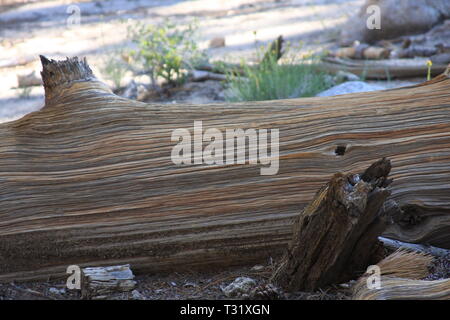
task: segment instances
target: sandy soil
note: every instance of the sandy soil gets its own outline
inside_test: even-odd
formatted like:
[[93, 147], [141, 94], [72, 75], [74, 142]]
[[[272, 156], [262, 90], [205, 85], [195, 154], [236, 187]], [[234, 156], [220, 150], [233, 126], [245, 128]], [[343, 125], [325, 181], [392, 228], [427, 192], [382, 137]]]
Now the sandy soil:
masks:
[[[34, 69], [38, 75], [41, 68], [38, 59], [40, 53], [55, 59], [64, 58], [68, 56], [87, 56], [90, 64], [99, 78], [103, 76], [100, 70], [106, 59], [118, 49], [132, 46], [125, 31], [130, 20], [139, 20], [146, 23], [157, 23], [168, 18], [181, 24], [196, 20], [199, 25], [200, 43], [201, 48], [207, 48], [210, 40], [215, 37], [225, 37], [226, 47], [207, 50], [212, 60], [219, 59], [238, 61], [243, 57], [252, 58], [256, 39], [259, 45], [272, 40], [281, 34], [296, 48], [301, 40], [304, 46], [297, 52], [320, 49], [332, 44], [338, 35], [342, 23], [359, 8], [363, 0], [198, 0], [185, 1], [175, 0], [137, 0], [69, 1], [65, 0], [29, 1], [11, 0], [17, 5], [0, 7], [0, 64], [16, 59], [30, 61], [25, 65], [9, 68], [0, 68], [0, 122], [14, 120], [43, 106], [43, 87], [35, 87], [29, 92], [17, 88], [17, 75], [29, 74]], [[72, 6], [79, 8], [80, 24], [73, 24], [74, 12]]]

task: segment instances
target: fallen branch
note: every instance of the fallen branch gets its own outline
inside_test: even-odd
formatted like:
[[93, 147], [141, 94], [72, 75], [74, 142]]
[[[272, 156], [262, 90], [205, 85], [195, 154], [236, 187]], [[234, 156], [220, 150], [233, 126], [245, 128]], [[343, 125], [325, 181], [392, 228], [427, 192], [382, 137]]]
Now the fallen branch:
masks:
[[390, 50], [382, 47], [376, 47], [362, 44], [357, 46], [351, 47], [345, 47], [337, 49], [333, 54], [336, 58], [360, 59], [369, 59], [374, 60], [385, 59], [389, 58]]
[[425, 280], [415, 280], [399, 278], [381, 277], [382, 286], [378, 289], [374, 288], [368, 288], [365, 282], [358, 283], [354, 290], [355, 290], [352, 298], [355, 300], [450, 300], [450, 279], [435, 280], [431, 281]]
[[[376, 264], [379, 268], [379, 274], [369, 274], [367, 273], [360, 277], [352, 289], [354, 300], [446, 300], [450, 299], [450, 279], [431, 280], [421, 280], [429, 274], [429, 268], [434, 258], [427, 254], [402, 250], [398, 250]], [[379, 277], [377, 280], [373, 277]]]
[[[328, 57], [323, 59], [319, 66], [322, 70], [327, 72], [336, 73], [341, 70], [352, 73], [367, 79], [381, 79], [402, 78], [421, 77], [425, 79], [428, 71], [427, 62], [428, 58], [406, 59], [369, 60], [356, 60]], [[431, 70], [431, 75], [436, 76], [442, 73], [446, 70], [447, 64], [433, 63]]]
[[42, 80], [38, 77], [36, 76], [35, 71], [32, 71], [31, 73], [24, 75], [17, 75], [18, 88], [24, 88], [34, 86], [41, 86], [42, 84]]
[[225, 75], [211, 72], [198, 70], [193, 70], [190, 75], [190, 81], [197, 82], [205, 81], [210, 80], [220, 81], [224, 81], [226, 80], [226, 76]]
[[383, 244], [386, 247], [392, 250], [402, 249], [406, 249], [414, 251], [426, 253], [438, 257], [446, 257], [450, 256], [450, 250], [446, 249], [439, 248], [432, 246], [427, 246], [425, 245], [408, 243], [397, 240], [390, 239], [383, 237], [379, 237], [379, 239]]

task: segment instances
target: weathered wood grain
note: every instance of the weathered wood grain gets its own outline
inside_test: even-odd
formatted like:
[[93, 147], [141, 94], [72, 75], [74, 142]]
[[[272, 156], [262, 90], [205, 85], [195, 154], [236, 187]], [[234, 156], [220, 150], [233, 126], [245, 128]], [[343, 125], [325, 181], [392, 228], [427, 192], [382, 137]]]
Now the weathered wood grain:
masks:
[[131, 270], [129, 265], [123, 265], [121, 266], [111, 266], [105, 267], [83, 268], [82, 271], [82, 279], [81, 294], [83, 299], [104, 300], [113, 298], [114, 295], [131, 291], [135, 288], [136, 284], [133, 273]]
[[379, 289], [368, 289], [366, 283], [359, 283], [352, 298], [354, 300], [450, 300], [450, 279], [443, 279], [430, 281], [422, 280], [415, 280], [399, 278], [381, 277], [381, 281], [384, 285]]
[[391, 193], [387, 186], [393, 181], [388, 178], [391, 167], [390, 161], [385, 158], [373, 163], [364, 173], [335, 174], [330, 181], [317, 192], [313, 199], [297, 217], [293, 227], [293, 236], [285, 253], [271, 277], [271, 281], [288, 292], [309, 291], [315, 291], [321, 288], [338, 283], [344, 283], [362, 274], [368, 266], [379, 261], [373, 258], [379, 255], [381, 245], [377, 238], [392, 220], [392, 214], [396, 213], [397, 206], [391, 207], [385, 202]]
[[[375, 274], [367, 273], [360, 277], [352, 288], [354, 300], [450, 300], [450, 279], [427, 280], [423, 280], [430, 273], [429, 269], [434, 257], [426, 253], [412, 252], [401, 248], [378, 263], [380, 280], [378, 288], [372, 286], [375, 284], [372, 281]], [[371, 284], [370, 288], [368, 284]]]
[[[130, 264], [135, 272], [188, 269], [251, 263], [276, 255], [284, 249], [292, 234], [292, 219], [310, 201], [317, 190], [337, 172], [361, 171], [374, 161], [387, 156], [392, 162], [392, 196], [405, 211], [396, 228], [388, 235], [409, 242], [428, 242], [436, 246], [450, 248], [450, 80], [445, 74], [423, 85], [403, 89], [329, 97], [233, 104], [189, 105], [163, 105], [139, 103], [118, 97], [90, 74], [87, 66], [78, 66], [80, 74], [50, 76], [49, 71], [70, 70], [51, 63], [45, 66], [46, 107], [18, 120], [0, 125], [0, 281], [41, 278], [51, 275], [64, 275], [67, 266], [73, 264], [82, 266]], [[171, 141], [172, 130], [179, 128], [192, 129], [194, 120], [203, 120], [203, 128], [231, 129], [240, 128], [280, 129], [280, 168], [277, 175], [260, 176], [260, 165], [176, 166], [169, 157], [176, 143]], [[334, 153], [338, 146], [346, 150], [342, 156]]]

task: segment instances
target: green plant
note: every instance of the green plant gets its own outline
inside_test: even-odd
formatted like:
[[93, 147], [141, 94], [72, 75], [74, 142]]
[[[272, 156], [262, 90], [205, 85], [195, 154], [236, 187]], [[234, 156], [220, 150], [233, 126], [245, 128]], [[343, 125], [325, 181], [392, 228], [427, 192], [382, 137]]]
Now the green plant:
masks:
[[284, 63], [278, 63], [277, 58], [273, 55], [264, 59], [266, 63], [260, 63], [254, 66], [244, 62], [241, 63], [242, 73], [231, 70], [227, 73], [227, 79], [228, 87], [226, 91], [225, 98], [229, 101], [233, 102], [240, 101], [255, 101], [302, 97], [314, 96], [318, 93], [331, 87], [332, 82], [327, 74], [319, 70], [316, 65], [317, 57], [310, 56], [299, 59], [292, 57]]
[[129, 32], [133, 42], [138, 47], [130, 52], [135, 61], [141, 64], [144, 69], [148, 70], [149, 75], [153, 86], [157, 86], [157, 78], [161, 77], [170, 85], [175, 86], [183, 83], [187, 74], [187, 71], [193, 69], [199, 63], [205, 59], [205, 54], [198, 48], [197, 44], [194, 40], [197, 28], [195, 24], [190, 24], [183, 28], [177, 26], [169, 21], [163, 23], [158, 25], [151, 25], [139, 24], [129, 27]]
[[431, 69], [433, 64], [431, 60], [427, 60], [427, 81], [430, 81], [431, 79]]
[[107, 57], [101, 70], [107, 79], [112, 81], [114, 85], [115, 89], [121, 88], [121, 83], [128, 69], [126, 63], [116, 56], [120, 56], [120, 52], [116, 55]]

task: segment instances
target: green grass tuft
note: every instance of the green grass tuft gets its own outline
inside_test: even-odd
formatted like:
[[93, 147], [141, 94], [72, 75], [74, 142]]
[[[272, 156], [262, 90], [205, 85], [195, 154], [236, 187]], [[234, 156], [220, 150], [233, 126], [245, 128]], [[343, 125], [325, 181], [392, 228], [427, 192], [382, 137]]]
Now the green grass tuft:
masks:
[[225, 97], [229, 102], [250, 101], [256, 101], [315, 96], [318, 93], [331, 87], [333, 84], [328, 75], [317, 68], [317, 58], [310, 57], [301, 59], [300, 61], [293, 59], [287, 63], [279, 64], [274, 55], [257, 66], [252, 66], [242, 62], [243, 73], [240, 75], [232, 71], [227, 73], [227, 81], [228, 87], [226, 91]]

